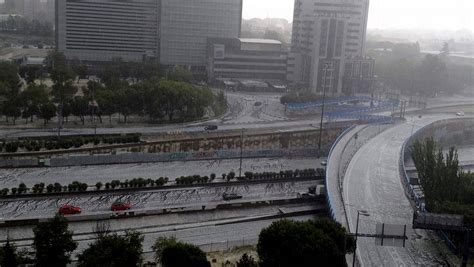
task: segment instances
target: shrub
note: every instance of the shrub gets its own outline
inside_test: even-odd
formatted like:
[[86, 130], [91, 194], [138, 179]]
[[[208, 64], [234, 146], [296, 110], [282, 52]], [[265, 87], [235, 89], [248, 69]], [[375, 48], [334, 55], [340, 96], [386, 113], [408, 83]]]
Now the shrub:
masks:
[[46, 189], [47, 189], [48, 194], [49, 193], [52, 193], [54, 190], [54, 185], [53, 184], [49, 184]]
[[8, 194], [9, 190], [8, 188], [5, 188], [0, 191], [0, 195], [5, 196]]
[[101, 182], [97, 182], [96, 185], [96, 189], [99, 190], [102, 188], [103, 184]]

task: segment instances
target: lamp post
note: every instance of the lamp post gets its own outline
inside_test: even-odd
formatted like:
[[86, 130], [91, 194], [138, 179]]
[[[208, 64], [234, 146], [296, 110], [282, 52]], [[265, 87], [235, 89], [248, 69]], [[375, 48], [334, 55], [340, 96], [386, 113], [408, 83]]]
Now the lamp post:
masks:
[[319, 140], [318, 149], [321, 150], [322, 138], [323, 122], [325, 106], [326, 87], [327, 73], [329, 67], [329, 63], [326, 63], [324, 69], [324, 74], [323, 79], [324, 77], [323, 84], [323, 91], [322, 108], [320, 124], [320, 129]]
[[242, 167], [243, 151], [243, 139], [244, 129], [241, 129], [241, 133], [240, 140], [241, 138], [240, 145], [240, 157], [239, 174], [239, 178], [243, 176], [241, 175], [242, 171]]
[[354, 250], [353, 261], [352, 266], [354, 267], [355, 265], [356, 254], [357, 246], [357, 241], [358, 233], [359, 221], [360, 215], [367, 217], [371, 215], [366, 211], [362, 210], [357, 210], [357, 220], [356, 224], [355, 241], [355, 246]]

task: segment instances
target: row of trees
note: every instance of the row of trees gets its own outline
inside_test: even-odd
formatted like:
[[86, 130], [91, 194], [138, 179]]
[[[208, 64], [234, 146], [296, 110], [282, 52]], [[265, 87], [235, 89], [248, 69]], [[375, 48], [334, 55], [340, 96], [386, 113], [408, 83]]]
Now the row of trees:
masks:
[[93, 122], [96, 116], [101, 124], [103, 116], [108, 116], [111, 124], [113, 115], [117, 114], [127, 122], [127, 118], [131, 115], [146, 117], [152, 122], [172, 121], [182, 122], [202, 118], [206, 113], [207, 108], [211, 107], [215, 114], [219, 114], [225, 111], [227, 102], [223, 93], [215, 96], [209, 88], [192, 86], [189, 82], [193, 77], [186, 69], [178, 67], [171, 71], [164, 77], [155, 64], [147, 63], [112, 62], [99, 75], [101, 81], [89, 81], [87, 85], [78, 90], [75, 84], [76, 77], [88, 75], [80, 63], [70, 64], [62, 53], [53, 52], [47, 58], [49, 75], [54, 84], [51, 89], [43, 85], [35, 85], [34, 78], [27, 79], [28, 85], [22, 92], [18, 66], [12, 63], [0, 63], [0, 101], [1, 105], [0, 115], [5, 115], [7, 120], [12, 117], [14, 125], [19, 116], [24, 118], [26, 123], [33, 122], [34, 118], [43, 118], [45, 125], [57, 115], [60, 125], [72, 115], [77, 116], [84, 125], [88, 115]]
[[[322, 266], [346, 266], [344, 254], [354, 252], [355, 242], [353, 237], [347, 235], [346, 231], [337, 223], [328, 219], [319, 219], [310, 221], [299, 222], [287, 220], [278, 221], [261, 231], [257, 245], [258, 261], [245, 253], [237, 263], [237, 267], [275, 267], [312, 266], [316, 262]], [[33, 247], [35, 251], [34, 259], [27, 258], [24, 253], [18, 253], [14, 245], [9, 242], [0, 249], [0, 266], [16, 267], [20, 264], [33, 263], [38, 267], [49, 266], [63, 267], [71, 262], [71, 255], [77, 248], [77, 242], [73, 240], [73, 234], [68, 228], [68, 221], [63, 217], [58, 215], [49, 221], [40, 223], [34, 228], [34, 238]], [[138, 266], [142, 263], [143, 243], [144, 237], [139, 232], [127, 231], [124, 235], [110, 234], [110, 226], [106, 223], [98, 223], [95, 229], [96, 239], [89, 246], [78, 255], [78, 266], [83, 267], [107, 266], [111, 267], [126, 266]], [[210, 267], [211, 265], [205, 254], [199, 247], [182, 242], [173, 237], [159, 237], [152, 247], [155, 253], [155, 262], [165, 267], [181, 267], [185, 266], [202, 267]]]
[[394, 88], [401, 90], [404, 94], [430, 97], [438, 95], [441, 93], [452, 93], [459, 92], [468, 88], [474, 84], [472, 75], [473, 67], [452, 61], [449, 57], [449, 45], [445, 44], [439, 55], [422, 55], [419, 44], [403, 44], [383, 43], [377, 45], [384, 47], [386, 51], [374, 50], [369, 50], [368, 54], [376, 60], [376, 66], [375, 71], [378, 76], [380, 81]]
[[[324, 170], [319, 168], [317, 169], [290, 170], [278, 172], [263, 172], [261, 173], [245, 172], [243, 177], [236, 177], [235, 172], [231, 171], [232, 172], [222, 174], [222, 179], [228, 181], [228, 182], [234, 179], [251, 181], [252, 180], [294, 178], [317, 177], [324, 177]], [[23, 183], [20, 184], [18, 188], [11, 188], [11, 190], [7, 188], [0, 190], [0, 196], [6, 196], [10, 191], [12, 195], [29, 193], [40, 194], [45, 192], [52, 193], [86, 191], [89, 187], [87, 184], [75, 181], [70, 184], [64, 186], [59, 183], [50, 184], [46, 186], [44, 183], [37, 183], [30, 189]], [[98, 181], [95, 185], [96, 190], [106, 189], [140, 188], [151, 187], [161, 187], [169, 183], [169, 177], [160, 177], [156, 179], [141, 177], [123, 181], [118, 180], [114, 180], [104, 183]], [[190, 176], [182, 176], [175, 179], [175, 183], [178, 185], [185, 185], [211, 183], [216, 179], [216, 174], [213, 173], [209, 176], [194, 175]]]
[[[427, 208], [432, 212], [464, 215], [464, 222], [467, 227], [474, 229], [474, 174], [469, 172], [465, 172], [460, 168], [456, 149], [453, 146], [445, 155], [442, 149], [432, 137], [425, 140], [417, 140], [410, 148], [411, 155], [413, 159], [424, 195]], [[452, 237], [458, 244], [462, 244], [463, 240], [462, 236], [453, 233]], [[474, 246], [474, 236], [471, 236], [471, 246]]]
[[31, 20], [27, 18], [20, 16], [15, 16], [11, 15], [5, 20], [0, 21], [0, 31], [2, 32], [18, 34], [25, 35], [30, 35], [46, 37], [54, 37], [54, 31], [53, 24], [45, 21], [43, 22], [35, 19]]
[[115, 135], [89, 136], [64, 136], [59, 140], [56, 138], [32, 138], [15, 141], [4, 141], [0, 143], [0, 152], [14, 153], [21, 149], [24, 151], [31, 151], [52, 150], [76, 148], [79, 148], [85, 145], [92, 144], [97, 145], [101, 143], [104, 144], [119, 144], [136, 143], [140, 142], [140, 134], [128, 134], [123, 136]]

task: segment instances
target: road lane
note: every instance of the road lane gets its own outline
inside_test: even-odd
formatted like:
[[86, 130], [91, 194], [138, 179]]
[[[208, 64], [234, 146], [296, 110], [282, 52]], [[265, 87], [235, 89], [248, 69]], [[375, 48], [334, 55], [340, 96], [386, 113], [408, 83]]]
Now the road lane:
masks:
[[[359, 224], [359, 233], [375, 233], [376, 223], [383, 223], [407, 225], [409, 239], [406, 248], [380, 247], [375, 245], [374, 240], [369, 238], [359, 238], [358, 243], [358, 254], [363, 266], [405, 266], [436, 265], [441, 260], [431, 253], [427, 243], [423, 238], [426, 232], [411, 229], [412, 216], [413, 210], [405, 194], [401, 181], [399, 169], [399, 157], [404, 142], [410, 135], [413, 126], [409, 123], [403, 123], [385, 131], [368, 142], [355, 154], [348, 167], [344, 180], [344, 198], [351, 232], [355, 232], [357, 216], [357, 210], [365, 210], [370, 213], [370, 217], [361, 217]], [[446, 116], [430, 116], [414, 119], [418, 128], [438, 120], [448, 118]]]

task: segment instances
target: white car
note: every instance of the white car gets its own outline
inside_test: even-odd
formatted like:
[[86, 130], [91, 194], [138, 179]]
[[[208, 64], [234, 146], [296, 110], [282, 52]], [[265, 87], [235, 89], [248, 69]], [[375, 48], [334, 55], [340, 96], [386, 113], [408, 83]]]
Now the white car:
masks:
[[466, 115], [465, 114], [463, 111], [460, 111], [456, 113], [456, 116], [462, 117]]

